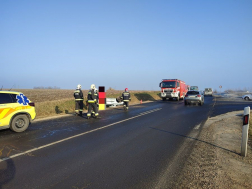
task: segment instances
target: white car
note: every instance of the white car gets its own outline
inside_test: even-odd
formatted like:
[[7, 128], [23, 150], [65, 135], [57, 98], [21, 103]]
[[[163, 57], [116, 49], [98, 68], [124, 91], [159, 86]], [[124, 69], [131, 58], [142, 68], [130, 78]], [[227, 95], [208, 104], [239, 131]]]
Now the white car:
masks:
[[247, 94], [243, 96], [242, 95], [242, 99], [247, 100], [252, 100], [252, 94]]
[[123, 102], [117, 102], [116, 98], [106, 98], [106, 106], [113, 106], [114, 107], [119, 105], [123, 105]]
[[185, 94], [184, 103], [186, 105], [193, 103], [198, 103], [199, 105], [203, 105], [204, 103], [204, 96], [200, 91], [196, 91], [192, 90], [194, 91], [188, 91], [186, 95]]

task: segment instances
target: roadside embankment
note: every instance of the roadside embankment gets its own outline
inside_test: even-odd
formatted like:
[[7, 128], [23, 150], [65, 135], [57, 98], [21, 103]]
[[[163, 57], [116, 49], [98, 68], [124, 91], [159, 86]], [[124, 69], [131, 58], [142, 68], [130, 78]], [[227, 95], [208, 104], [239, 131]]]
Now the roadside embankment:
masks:
[[[50, 90], [48, 90], [46, 90], [46, 96], [43, 91], [43, 90], [40, 89], [37, 93], [32, 90], [33, 89], [29, 90], [25, 90], [24, 93], [31, 101], [35, 102], [36, 111], [37, 115], [36, 118], [44, 118], [59, 115], [69, 114], [73, 114], [75, 109], [75, 103], [72, 90], [62, 90], [64, 91], [57, 90], [57, 93], [53, 90], [52, 89], [50, 94]], [[134, 91], [129, 93], [131, 93], [131, 100], [130, 104], [138, 104], [142, 99], [142, 102], [147, 101], [153, 101], [160, 100], [159, 92], [157, 91]], [[106, 92], [107, 98], [116, 98], [121, 96], [122, 92], [123, 91], [119, 91], [113, 90], [114, 91], [110, 91]], [[87, 91], [83, 91], [84, 95], [84, 111], [87, 110], [86, 102], [87, 98]], [[56, 94], [61, 94], [61, 97]], [[60, 93], [65, 93], [64, 96]]]

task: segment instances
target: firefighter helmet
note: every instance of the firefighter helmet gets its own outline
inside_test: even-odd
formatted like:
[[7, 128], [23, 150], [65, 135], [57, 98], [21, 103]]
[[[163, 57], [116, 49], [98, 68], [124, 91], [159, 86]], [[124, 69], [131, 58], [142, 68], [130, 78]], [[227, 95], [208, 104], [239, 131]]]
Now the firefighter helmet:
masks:
[[81, 85], [79, 83], [77, 86], [77, 89], [81, 89]]
[[128, 92], [128, 88], [125, 88], [125, 92]]
[[95, 89], [95, 84], [91, 84], [91, 89]]

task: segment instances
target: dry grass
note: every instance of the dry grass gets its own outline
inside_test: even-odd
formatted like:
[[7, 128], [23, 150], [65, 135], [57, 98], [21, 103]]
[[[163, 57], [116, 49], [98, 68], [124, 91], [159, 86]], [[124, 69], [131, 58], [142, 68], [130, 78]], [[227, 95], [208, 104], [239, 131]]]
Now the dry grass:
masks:
[[[16, 91], [24, 93], [30, 100], [36, 103], [39, 102], [53, 101], [57, 100], [70, 99], [74, 99], [73, 94], [74, 90], [64, 89], [14, 89], [11, 91]], [[116, 90], [112, 89], [106, 91], [106, 96], [111, 98], [120, 96], [121, 95], [123, 91], [121, 90]], [[150, 94], [160, 93], [157, 91], [140, 91], [134, 90], [136, 91], [130, 91], [131, 94], [137, 94], [135, 93], [142, 94]], [[87, 96], [88, 90], [82, 90], [85, 99]]]
[[[30, 100], [36, 103], [39, 102], [53, 101], [57, 100], [70, 99], [74, 99], [73, 94], [74, 90], [55, 89], [13, 89], [13, 91], [16, 91], [24, 93]], [[84, 92], [87, 94], [87, 91]], [[86, 96], [85, 94], [84, 96]]]

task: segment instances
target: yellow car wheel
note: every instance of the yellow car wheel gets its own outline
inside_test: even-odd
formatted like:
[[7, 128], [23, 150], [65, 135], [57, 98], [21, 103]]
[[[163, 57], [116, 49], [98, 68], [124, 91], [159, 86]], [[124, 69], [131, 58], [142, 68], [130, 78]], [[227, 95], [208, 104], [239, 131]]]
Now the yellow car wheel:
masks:
[[27, 116], [25, 115], [18, 115], [14, 117], [11, 123], [10, 128], [12, 131], [17, 132], [22, 132], [26, 130], [28, 128], [29, 124], [29, 120]]

